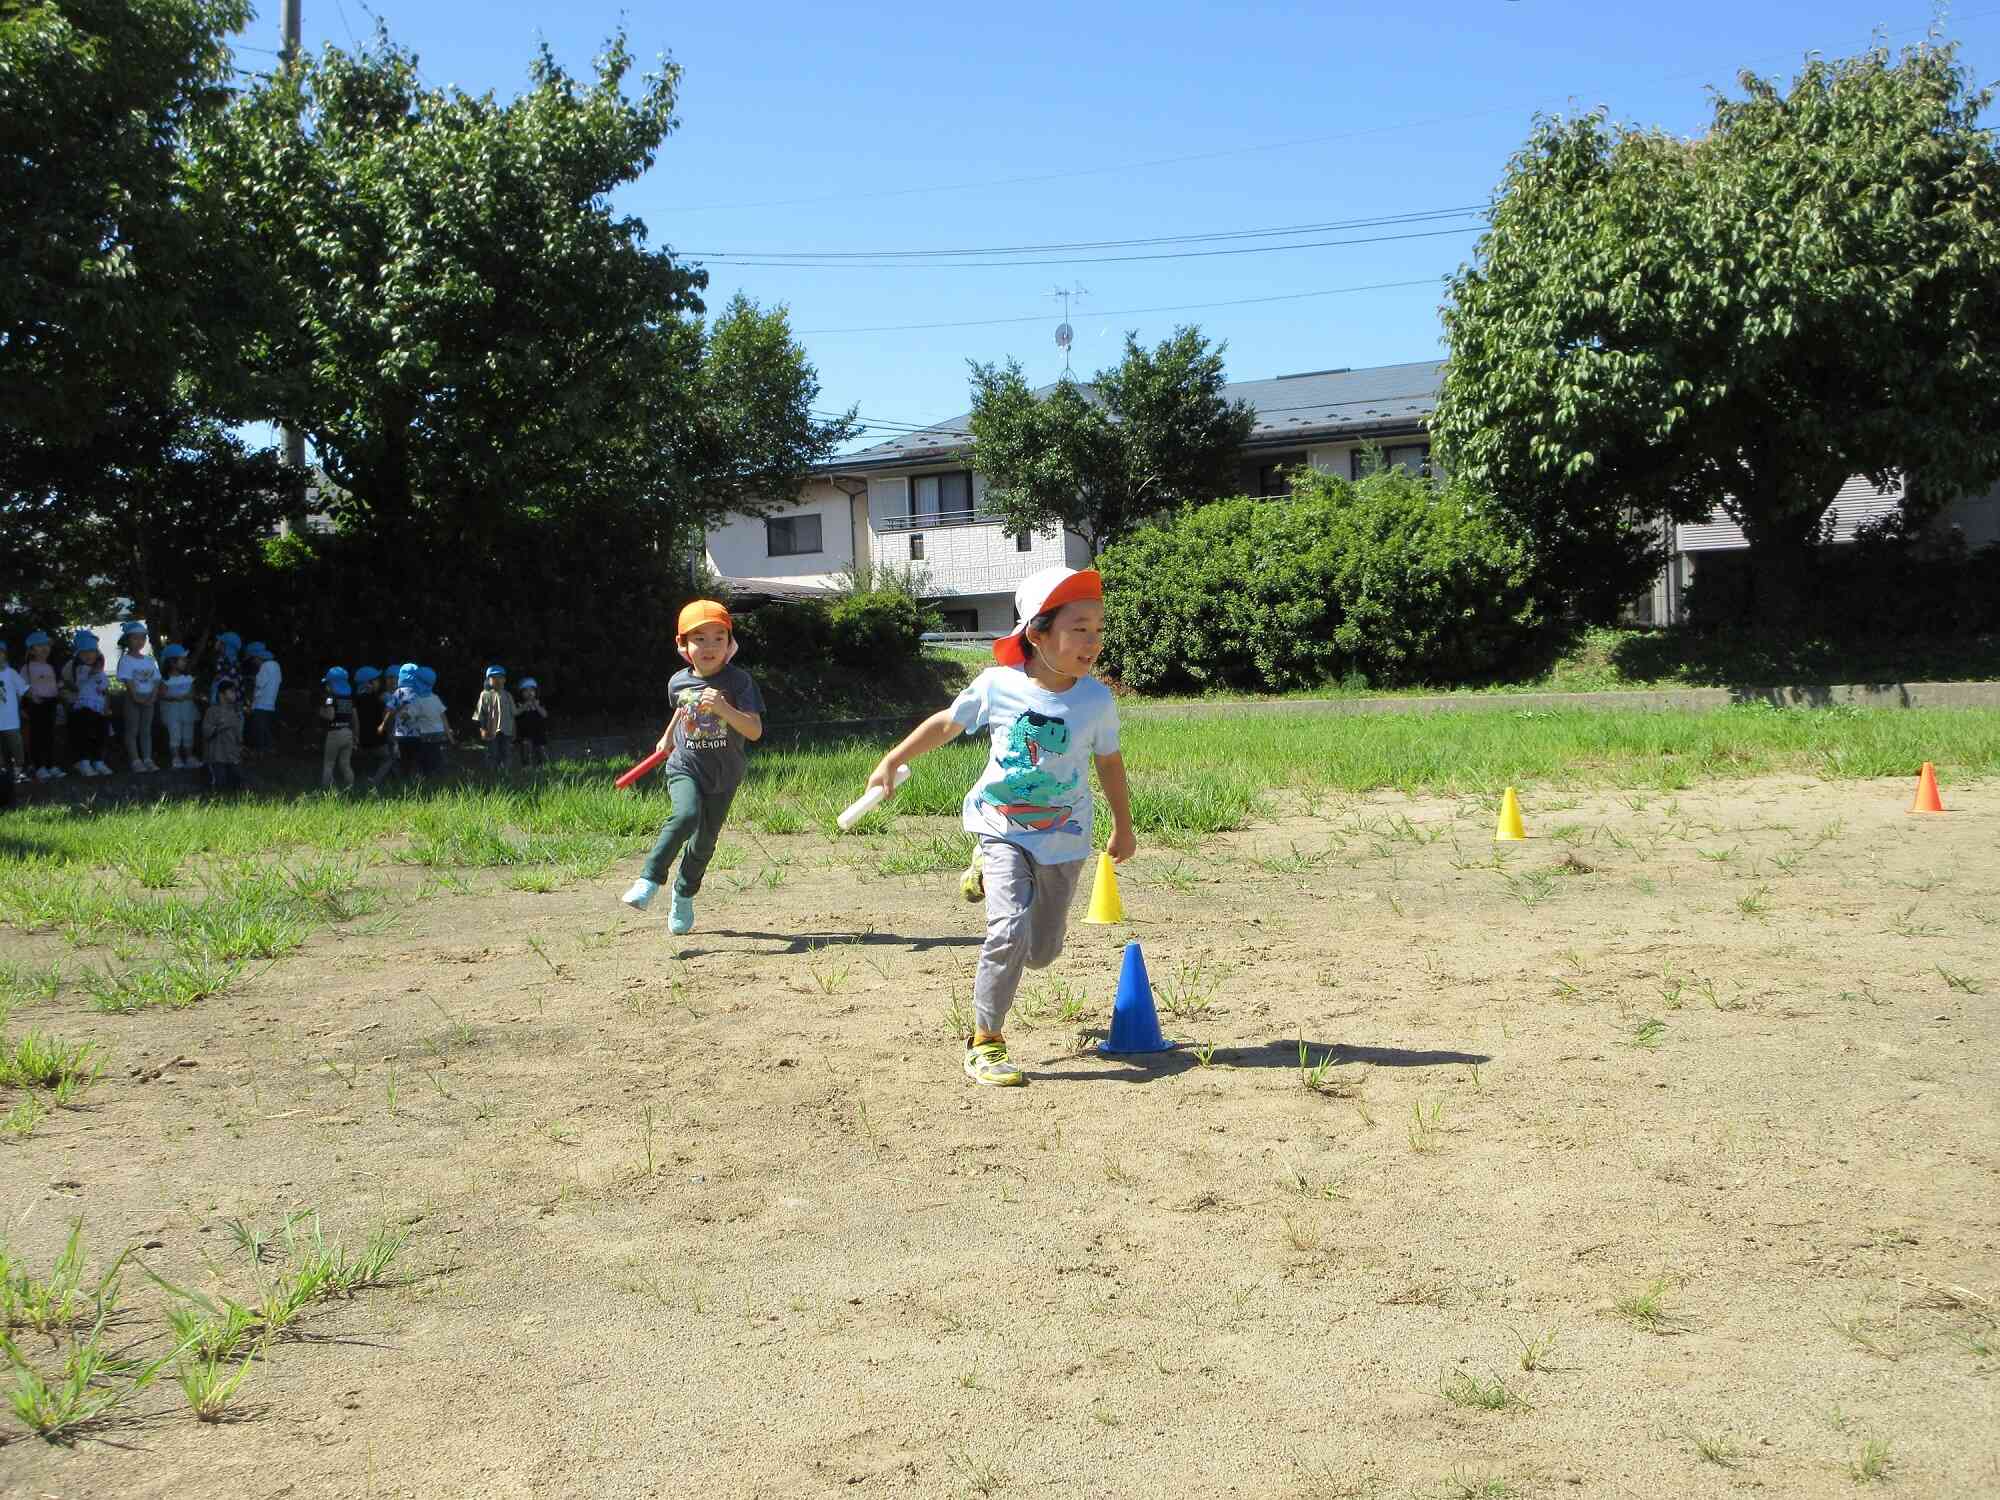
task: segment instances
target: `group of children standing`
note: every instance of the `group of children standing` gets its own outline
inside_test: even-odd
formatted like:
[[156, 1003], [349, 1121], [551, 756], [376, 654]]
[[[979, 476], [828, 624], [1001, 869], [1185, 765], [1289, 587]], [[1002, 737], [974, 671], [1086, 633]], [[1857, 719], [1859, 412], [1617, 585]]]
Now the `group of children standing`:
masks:
[[[1025, 970], [1047, 968], [1063, 950], [1071, 905], [1092, 844], [1092, 768], [1114, 820], [1105, 851], [1114, 862], [1130, 858], [1136, 846], [1114, 698], [1091, 673], [1102, 647], [1103, 613], [1101, 575], [1057, 566], [1029, 577], [1016, 590], [1017, 629], [993, 644], [996, 663], [880, 759], [867, 785], [892, 797], [908, 763], [966, 733], [988, 732], [991, 744], [985, 768], [964, 797], [960, 821], [975, 840], [973, 863], [961, 882], [968, 899], [985, 901], [986, 929], [974, 979], [974, 1019], [963, 1064], [968, 1079], [985, 1086], [1019, 1086], [1028, 1079], [1009, 1057], [1003, 1030]], [[723, 604], [705, 600], [688, 605], [677, 621], [677, 647], [687, 666], [668, 684], [674, 710], [656, 748], [663, 753], [671, 813], [639, 876], [620, 898], [633, 910], [647, 910], [679, 854], [668, 926], [676, 936], [694, 930], [694, 902], [747, 764], [745, 746], [763, 737], [763, 701], [754, 679], [735, 664], [733, 621]]]
[[[54, 643], [46, 631], [32, 631], [25, 640], [25, 660], [17, 670], [0, 640], [0, 782], [52, 781], [72, 773], [88, 779], [115, 774], [104, 757], [110, 742], [114, 699], [119, 707], [127, 772], [205, 770], [215, 790], [239, 788], [245, 752], [275, 751], [282, 668], [266, 644], [226, 631], [216, 637], [212, 673], [205, 693], [198, 693], [187, 647], [171, 642], [152, 654], [147, 623], [132, 619], [119, 626], [120, 660], [109, 675], [98, 636], [86, 629], [71, 636], [69, 657], [59, 669], [50, 660]], [[418, 777], [443, 771], [445, 747], [454, 741], [432, 669], [412, 663], [390, 668], [331, 669], [324, 675], [322, 785], [354, 786], [356, 758], [370, 767], [373, 784], [399, 771]], [[518, 700], [508, 692], [505, 669], [490, 667], [479, 702], [478, 722], [492, 768], [504, 771], [517, 739], [526, 765], [545, 764], [549, 717], [533, 678], [522, 681]], [[167, 740], [169, 767], [154, 759], [161, 731]]]
[[[443, 699], [435, 692], [438, 676], [434, 669], [411, 661], [385, 670], [363, 665], [351, 673], [336, 665], [325, 674], [319, 716], [324, 726], [321, 786], [351, 788], [356, 784], [355, 760], [359, 757], [372, 786], [400, 773], [415, 780], [443, 773], [447, 749], [456, 743]], [[523, 678], [518, 700], [508, 691], [505, 667], [488, 667], [475, 714], [491, 771], [508, 770], [512, 746], [518, 735], [523, 766], [546, 765], [549, 716], [534, 678]]]

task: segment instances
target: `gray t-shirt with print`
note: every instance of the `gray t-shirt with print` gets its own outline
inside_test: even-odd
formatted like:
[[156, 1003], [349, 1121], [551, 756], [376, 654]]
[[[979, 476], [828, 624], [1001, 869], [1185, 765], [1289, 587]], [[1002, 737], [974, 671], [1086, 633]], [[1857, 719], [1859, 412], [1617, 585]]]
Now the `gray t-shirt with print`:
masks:
[[755, 682], [743, 668], [726, 665], [711, 677], [704, 678], [687, 667], [677, 672], [670, 681], [670, 698], [677, 709], [684, 705], [690, 710], [677, 724], [673, 746], [664, 769], [667, 775], [689, 776], [703, 795], [734, 793], [748, 771], [743, 734], [713, 714], [696, 712], [692, 706], [705, 690], [715, 688], [735, 710], [761, 715], [765, 707]]

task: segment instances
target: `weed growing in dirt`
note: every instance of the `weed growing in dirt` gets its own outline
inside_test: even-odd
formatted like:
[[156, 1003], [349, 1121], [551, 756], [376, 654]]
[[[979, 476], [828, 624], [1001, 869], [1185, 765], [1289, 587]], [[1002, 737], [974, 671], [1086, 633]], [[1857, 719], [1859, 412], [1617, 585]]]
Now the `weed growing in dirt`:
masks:
[[58, 997], [63, 986], [64, 972], [59, 961], [37, 966], [0, 962], [0, 1019], [4, 1019], [5, 1014], [20, 1005], [51, 1002]]
[[64, 1091], [72, 1096], [101, 1077], [103, 1062], [96, 1057], [96, 1045], [92, 1043], [69, 1044], [40, 1031], [31, 1031], [18, 1040], [11, 1052], [0, 1047], [0, 1086], [33, 1087]]
[[77, 1219], [46, 1280], [33, 1276], [5, 1250], [0, 1248], [0, 1332], [26, 1329], [48, 1337], [104, 1318], [116, 1308], [125, 1256], [121, 1255], [88, 1287], [84, 1281], [85, 1249], [82, 1220]]
[[1208, 960], [1198, 957], [1191, 959], [1177, 959], [1166, 979], [1152, 982], [1153, 991], [1161, 1007], [1177, 1019], [1186, 1022], [1197, 1021], [1207, 1016], [1213, 1007], [1216, 976]]
[[211, 1423], [224, 1421], [237, 1392], [259, 1352], [255, 1347], [245, 1354], [233, 1370], [228, 1369], [221, 1355], [186, 1353], [180, 1356], [177, 1365], [177, 1379], [191, 1412], [199, 1421]]
[[1884, 1440], [1870, 1438], [1863, 1442], [1856, 1456], [1849, 1466], [1850, 1477], [1857, 1484], [1869, 1484], [1883, 1482], [1888, 1478], [1892, 1463], [1889, 1446]]
[[1311, 1061], [1306, 1042], [1301, 1038], [1298, 1044], [1298, 1070], [1301, 1087], [1310, 1093], [1330, 1097], [1352, 1097], [1355, 1091], [1354, 1086], [1333, 1074], [1334, 1049], [1327, 1049], [1316, 1064]]
[[235, 963], [203, 956], [177, 956], [146, 966], [129, 969], [119, 974], [86, 972], [80, 979], [94, 1009], [113, 1014], [130, 1014], [157, 1006], [172, 1010], [183, 1009], [223, 993], [239, 969]]
[[1660, 1334], [1676, 1331], [1681, 1325], [1681, 1319], [1667, 1308], [1666, 1303], [1671, 1287], [1671, 1278], [1662, 1277], [1655, 1280], [1646, 1287], [1616, 1300], [1612, 1312], [1644, 1331]]
[[1949, 990], [1974, 995], [1983, 994], [1983, 984], [1977, 979], [1967, 974], [1955, 973], [1940, 964], [1935, 966], [1936, 970], [1945, 981]]
[[1050, 1025], [1059, 1026], [1074, 1026], [1088, 1014], [1091, 1005], [1086, 994], [1059, 978], [1050, 978], [1037, 983], [1019, 997], [1012, 1013], [1028, 1028]]
[[1466, 1469], [1455, 1469], [1445, 1476], [1439, 1500], [1514, 1500], [1523, 1492], [1502, 1476], [1476, 1473]]
[[967, 1448], [946, 1455], [947, 1462], [966, 1494], [977, 1496], [990, 1496], [999, 1492], [1009, 1481], [1009, 1472], [990, 1460], [975, 1457]]
[[1412, 1151], [1427, 1154], [1437, 1150], [1439, 1136], [1443, 1131], [1444, 1100], [1439, 1096], [1426, 1104], [1422, 1101], [1413, 1101], [1411, 1109], [1411, 1118], [1405, 1130]]
[[1445, 1399], [1455, 1406], [1477, 1410], [1500, 1411], [1516, 1408], [1527, 1409], [1529, 1404], [1512, 1390], [1496, 1375], [1489, 1381], [1481, 1381], [1476, 1375], [1461, 1371], [1448, 1376], [1441, 1390]]
[[1557, 1337], [1553, 1330], [1545, 1330], [1531, 1338], [1517, 1333], [1516, 1337], [1521, 1346], [1519, 1365], [1524, 1372], [1532, 1372], [1545, 1367], [1557, 1344]]
[[1726, 1435], [1706, 1435], [1690, 1430], [1687, 1435], [1689, 1441], [1701, 1459], [1725, 1468], [1740, 1467], [1743, 1460], [1749, 1456], [1749, 1451]]
[[1627, 1045], [1644, 1050], [1656, 1050], [1668, 1029], [1666, 1023], [1656, 1018], [1649, 1018], [1638, 1026], [1627, 1040]]

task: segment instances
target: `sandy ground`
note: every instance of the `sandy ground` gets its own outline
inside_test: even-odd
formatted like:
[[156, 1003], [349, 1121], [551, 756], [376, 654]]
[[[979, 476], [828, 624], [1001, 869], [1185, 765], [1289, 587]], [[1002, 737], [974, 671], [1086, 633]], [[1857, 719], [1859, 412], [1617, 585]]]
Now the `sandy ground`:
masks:
[[[399, 893], [387, 930], [328, 932], [219, 1000], [182, 1013], [110, 1018], [67, 1000], [14, 1017], [112, 1050], [94, 1105], [0, 1151], [0, 1209], [9, 1246], [45, 1266], [78, 1214], [100, 1256], [132, 1243], [169, 1279], [242, 1294], [255, 1277], [223, 1226], [311, 1205], [352, 1238], [385, 1221], [413, 1224], [404, 1285], [327, 1306], [253, 1368], [237, 1422], [200, 1426], [162, 1385], [126, 1421], [64, 1450], [23, 1438], [0, 1448], [0, 1492], [30, 1496], [1168, 1495], [1821, 1496], [1854, 1492], [1864, 1444], [1885, 1444], [1887, 1493], [1944, 1497], [2000, 1494], [2000, 1104], [2000, 786], [1953, 787], [1945, 818], [1907, 817], [1909, 785], [1773, 779], [1666, 797], [1527, 801], [1531, 840], [1494, 861], [1491, 805], [1380, 796], [1325, 807], [1190, 851], [1145, 847], [1124, 875], [1126, 926], [1083, 926], [1009, 1031], [1032, 1085], [990, 1092], [964, 1082], [947, 1012], [968, 990], [980, 922], [945, 875], [879, 874], [897, 838], [730, 838], [689, 940], [615, 905], [627, 871], [547, 896], [478, 873], [466, 894], [418, 890], [418, 872], [384, 867]], [[1091, 1051], [1129, 937], [1186, 1012], [1166, 1029], [1213, 1051], [1109, 1061]], [[1464, 1377], [1506, 1383], [1504, 1410], [1454, 1403]], [[1640, 1327], [1616, 1304], [1658, 1285], [1663, 1320]], [[1301, 1081], [1299, 1040], [1326, 1069], [1324, 1091]], [[158, 1321], [135, 1284], [135, 1337]], [[15, 953], [61, 951], [10, 932]], [[182, 1059], [149, 1082], [127, 1070]]]

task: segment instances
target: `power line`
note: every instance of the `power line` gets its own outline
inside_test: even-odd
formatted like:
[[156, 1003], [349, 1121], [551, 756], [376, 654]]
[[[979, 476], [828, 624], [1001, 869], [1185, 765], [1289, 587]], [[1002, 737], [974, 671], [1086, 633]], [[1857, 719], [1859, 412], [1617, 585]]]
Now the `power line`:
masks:
[[[922, 269], [1034, 266], [1064, 266], [1207, 258], [1308, 249], [1385, 243], [1481, 232], [1486, 226], [1478, 224], [1400, 234], [1219, 249], [1084, 258], [924, 262]], [[689, 255], [689, 259], [709, 264], [767, 268], [910, 270], [910, 265], [899, 262], [871, 262], [750, 259], [712, 255], [704, 256]]]
[[[1166, 312], [1175, 312], [1291, 301], [1363, 292], [1441, 285], [1445, 278], [1442, 274], [1432, 277], [1210, 302], [1109, 310], [1092, 315], [1107, 318]], [[796, 337], [995, 326], [1046, 322], [1046, 314], [991, 319], [795, 330]]]
[[858, 251], [804, 250], [682, 251], [688, 257], [746, 257], [799, 259], [911, 259], [940, 256], [983, 256], [1126, 248], [1276, 237], [1380, 227], [1435, 220], [1484, 212], [1486, 204], [1475, 204], [1414, 211], [1368, 218], [1251, 229], [1121, 239], [945, 249], [914, 249]]

